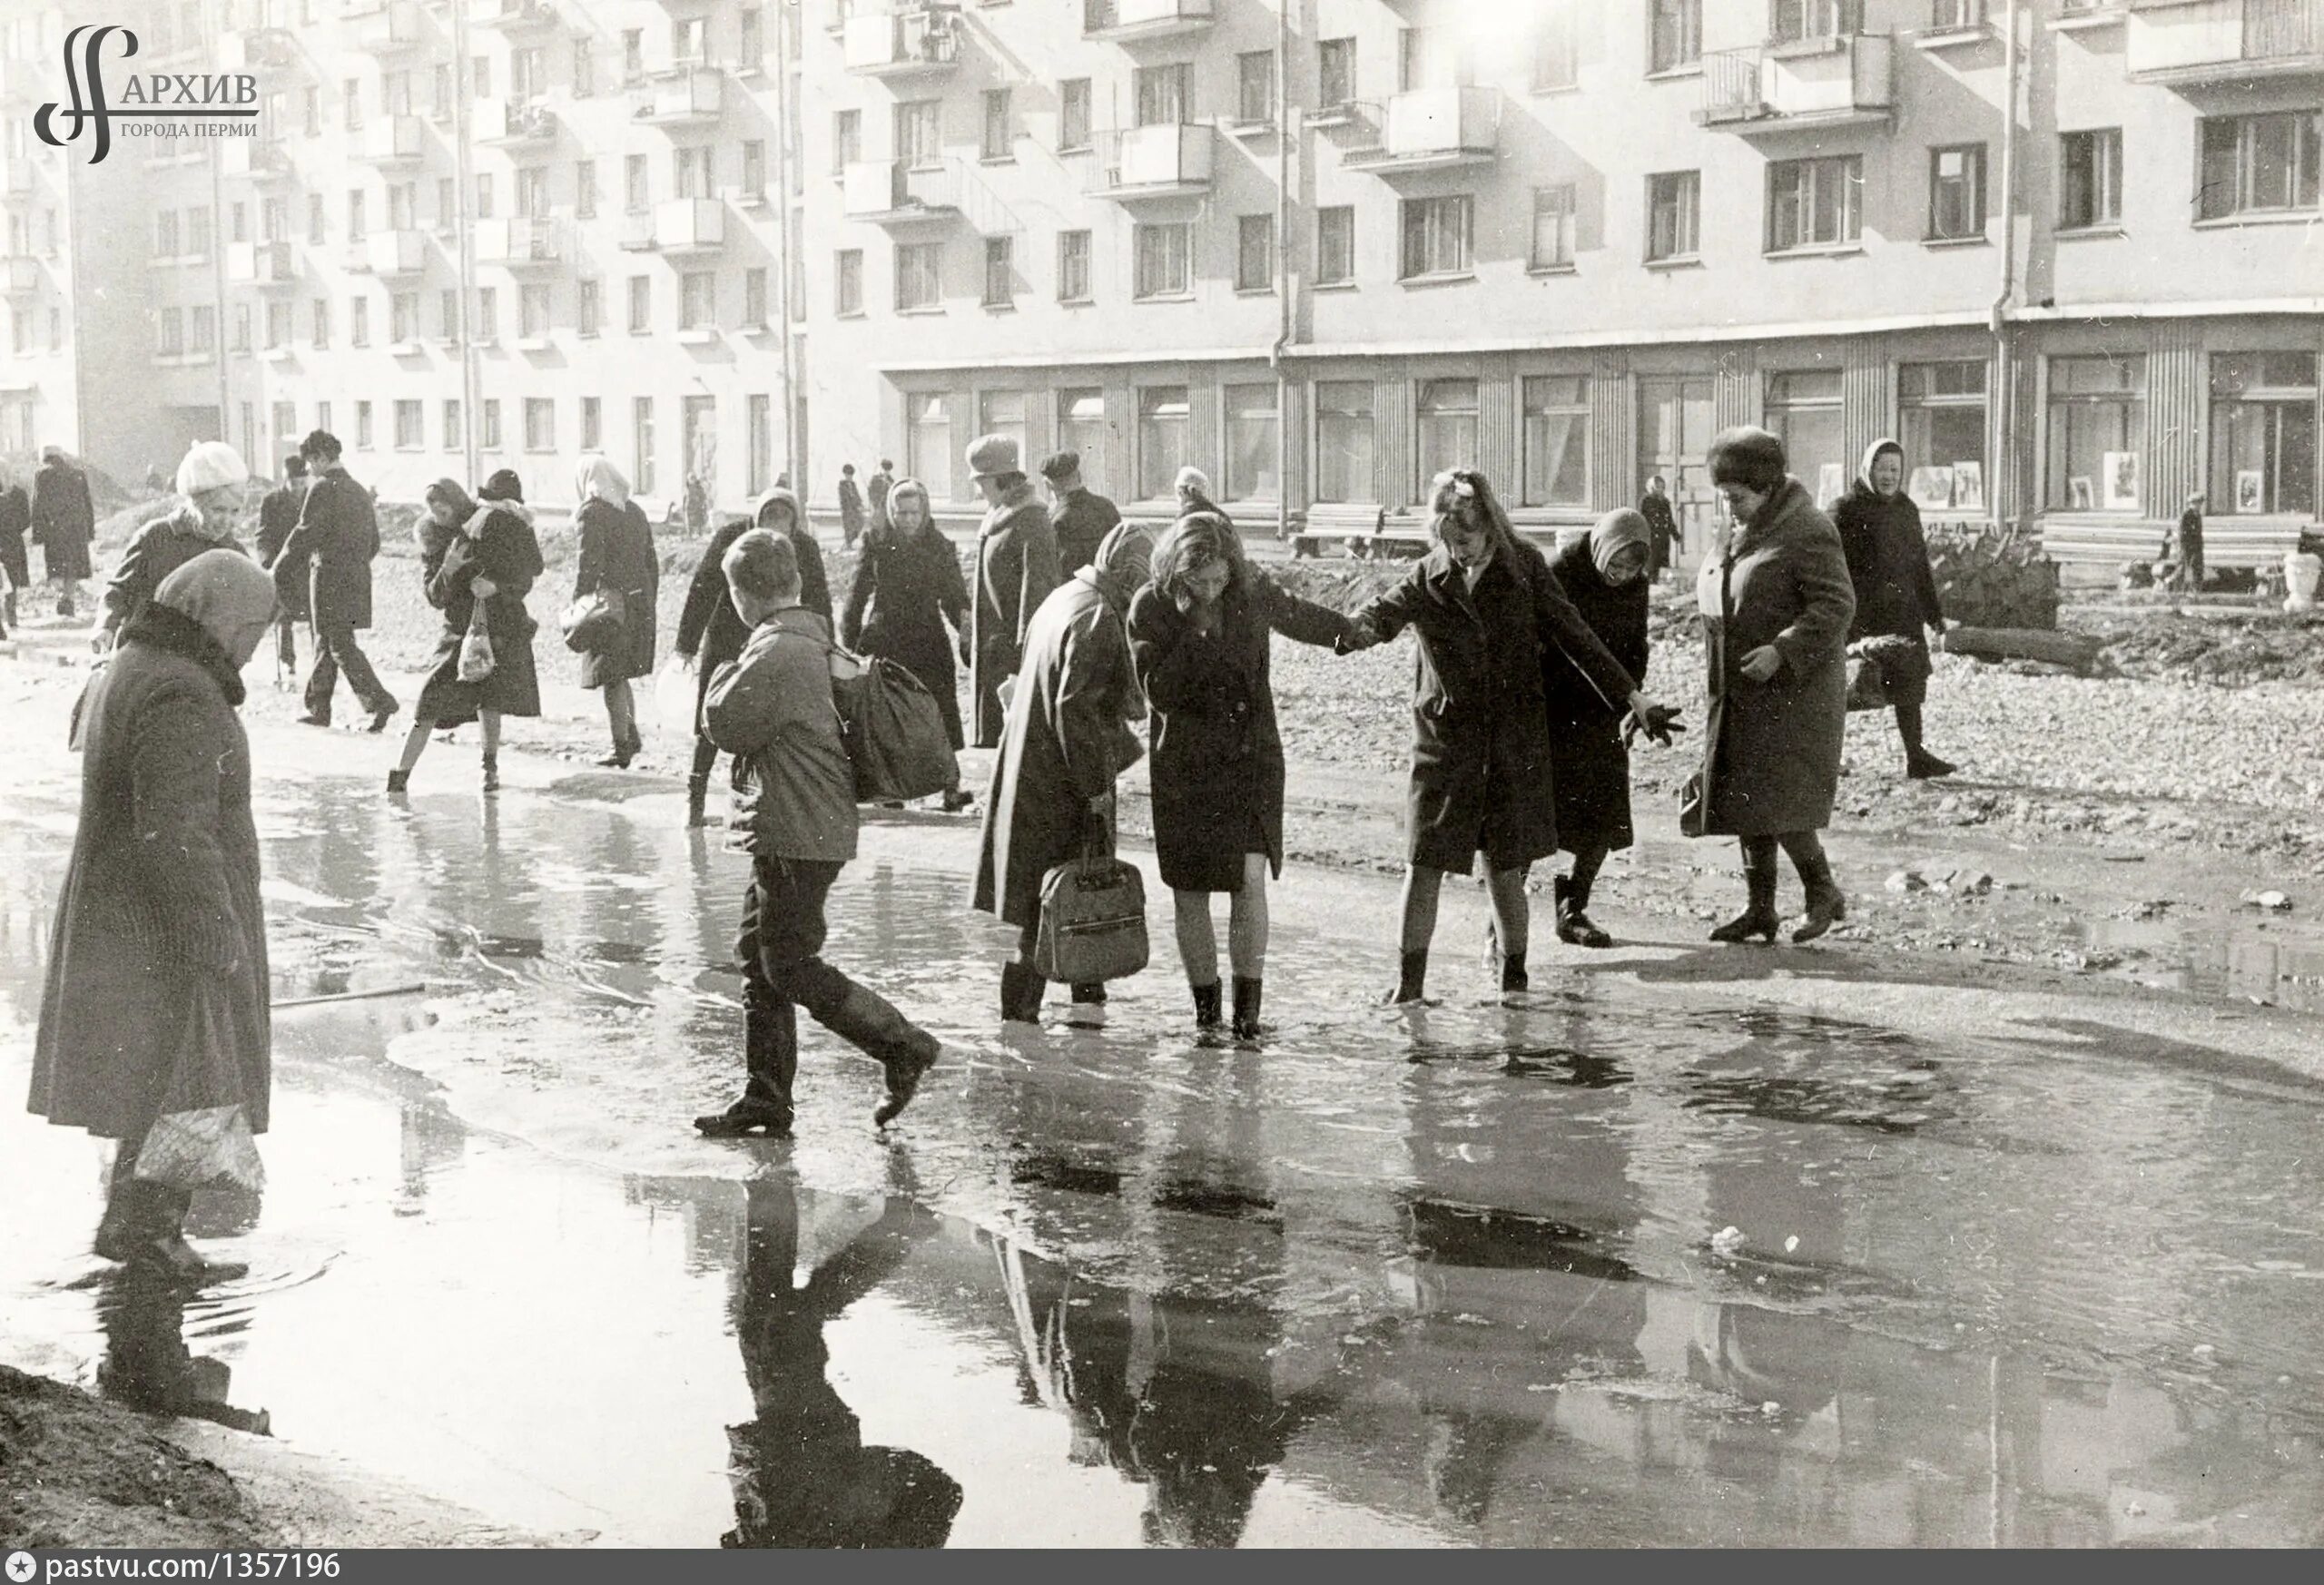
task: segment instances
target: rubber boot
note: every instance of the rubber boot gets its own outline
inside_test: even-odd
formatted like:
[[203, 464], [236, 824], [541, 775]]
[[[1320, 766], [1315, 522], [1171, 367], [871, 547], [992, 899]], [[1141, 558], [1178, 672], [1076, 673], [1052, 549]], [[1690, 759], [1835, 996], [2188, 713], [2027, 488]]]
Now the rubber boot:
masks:
[[689, 829], [702, 828], [707, 823], [706, 808], [708, 780], [707, 774], [694, 774], [687, 778], [687, 806], [686, 824]]
[[1233, 1010], [1232, 1035], [1238, 1039], [1257, 1039], [1262, 1034], [1260, 1017], [1263, 997], [1264, 979], [1236, 976], [1233, 981]]
[[941, 1048], [936, 1038], [911, 1022], [896, 1007], [876, 993], [860, 985], [851, 985], [836, 1007], [809, 1009], [819, 1022], [881, 1062], [885, 1070], [886, 1095], [872, 1115], [875, 1125], [884, 1126], [901, 1113], [913, 1098], [925, 1073], [935, 1064]]
[[1207, 985], [1189, 986], [1196, 1011], [1196, 1026], [1198, 1030], [1214, 1029], [1220, 1027], [1224, 1020], [1222, 1004], [1222, 986], [1216, 980]]
[[1405, 951], [1401, 954], [1398, 985], [1388, 999], [1391, 1005], [1417, 1002], [1423, 999], [1429, 954], [1426, 949], [1414, 951]]
[[1745, 871], [1748, 903], [1744, 913], [1715, 929], [1710, 934], [1711, 941], [1732, 944], [1746, 942], [1757, 935], [1772, 945], [1781, 924], [1774, 908], [1777, 880], [1772, 858], [1764, 864], [1748, 862]]
[[1805, 864], [1794, 863], [1799, 868], [1806, 893], [1806, 916], [1791, 935], [1796, 944], [1811, 941], [1826, 934], [1833, 924], [1845, 920], [1846, 913], [1846, 899], [1834, 879], [1827, 855], [1819, 852]]
[[1518, 993], [1530, 990], [1530, 980], [1527, 968], [1527, 955], [1523, 953], [1502, 956], [1500, 960], [1500, 989], [1504, 993]]
[[407, 792], [410, 772], [401, 769], [392, 769], [388, 774], [386, 792], [392, 796]]
[[1613, 945], [1612, 938], [1588, 918], [1586, 911], [1590, 889], [1575, 887], [1571, 877], [1560, 876], [1553, 879], [1553, 895], [1555, 906], [1556, 932], [1561, 941], [1590, 949], [1607, 949]]
[[1109, 1000], [1106, 986], [1101, 981], [1087, 984], [1075, 985], [1070, 988], [1070, 999], [1073, 1005], [1103, 1006]]
[[500, 787], [497, 754], [492, 753], [485, 753], [481, 761], [481, 791], [487, 793], [497, 792]]
[[1046, 981], [1027, 965], [1012, 960], [1003, 965], [1001, 978], [1000, 1009], [1003, 1021], [1038, 1023]]
[[694, 1126], [707, 1137], [732, 1137], [762, 1131], [773, 1137], [789, 1137], [795, 1117], [792, 1094], [797, 1062], [796, 1007], [788, 1001], [763, 999], [746, 993], [745, 1018], [746, 1084], [743, 1095], [723, 1112], [696, 1117]]

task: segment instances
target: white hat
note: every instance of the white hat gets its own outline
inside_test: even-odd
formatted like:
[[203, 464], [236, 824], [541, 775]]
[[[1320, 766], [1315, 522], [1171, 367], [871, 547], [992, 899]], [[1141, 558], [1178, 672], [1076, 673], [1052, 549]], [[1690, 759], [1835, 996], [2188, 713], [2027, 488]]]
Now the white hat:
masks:
[[178, 493], [191, 497], [211, 489], [246, 484], [251, 475], [241, 456], [231, 445], [215, 440], [193, 443], [177, 468], [174, 486]]

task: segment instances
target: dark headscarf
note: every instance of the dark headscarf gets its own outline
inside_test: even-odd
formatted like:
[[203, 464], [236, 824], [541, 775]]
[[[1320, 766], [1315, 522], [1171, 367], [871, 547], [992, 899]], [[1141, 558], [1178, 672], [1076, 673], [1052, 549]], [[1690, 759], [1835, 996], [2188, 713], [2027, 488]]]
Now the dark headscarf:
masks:
[[494, 472], [480, 488], [479, 495], [484, 501], [510, 502], [523, 502], [524, 496], [521, 479], [515, 470], [504, 468]]

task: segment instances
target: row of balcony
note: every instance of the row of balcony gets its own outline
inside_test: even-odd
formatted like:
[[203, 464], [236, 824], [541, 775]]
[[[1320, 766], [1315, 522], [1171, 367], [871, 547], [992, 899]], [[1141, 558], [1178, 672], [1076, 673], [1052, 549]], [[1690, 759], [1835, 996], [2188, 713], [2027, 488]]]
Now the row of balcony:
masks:
[[2259, 80], [2324, 75], [2324, 0], [2132, 0], [2124, 44], [2125, 67], [2132, 81], [2195, 89], [2234, 86]]

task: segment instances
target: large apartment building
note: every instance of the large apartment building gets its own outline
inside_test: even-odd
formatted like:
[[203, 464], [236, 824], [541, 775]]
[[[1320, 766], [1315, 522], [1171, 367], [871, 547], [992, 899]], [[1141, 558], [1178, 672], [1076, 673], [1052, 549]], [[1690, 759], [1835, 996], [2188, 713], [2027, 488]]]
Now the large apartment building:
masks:
[[[77, 0], [11, 19], [0, 37], [8, 323], [0, 449], [55, 438], [133, 475], [218, 433], [261, 458], [320, 422], [391, 497], [467, 467], [516, 466], [543, 499], [564, 499], [575, 455], [601, 446], [660, 498], [699, 472], [730, 507], [789, 468], [827, 506], [842, 465], [893, 458], [958, 516], [975, 509], [960, 450], [985, 430], [1082, 451], [1099, 487], [1157, 513], [1180, 463], [1202, 465], [1240, 520], [1412, 509], [1440, 467], [1481, 466], [1531, 524], [1581, 523], [1661, 473], [1690, 518], [1710, 510], [1701, 457], [1718, 426], [1759, 420], [1785, 435], [1809, 485], [1829, 491], [1875, 436], [1901, 436], [1929, 514], [2083, 527], [2166, 521], [2200, 487], [2214, 513], [2293, 523], [2317, 515], [2324, 0]], [[256, 137], [172, 142], [116, 134], [105, 166], [31, 136], [31, 106], [62, 97], [61, 29], [91, 19], [136, 24], [142, 70], [250, 72], [263, 92]]]

